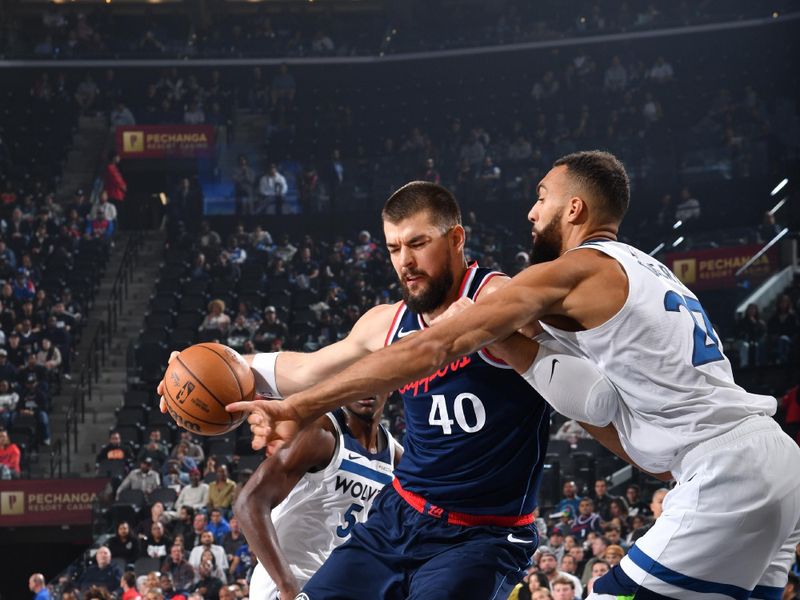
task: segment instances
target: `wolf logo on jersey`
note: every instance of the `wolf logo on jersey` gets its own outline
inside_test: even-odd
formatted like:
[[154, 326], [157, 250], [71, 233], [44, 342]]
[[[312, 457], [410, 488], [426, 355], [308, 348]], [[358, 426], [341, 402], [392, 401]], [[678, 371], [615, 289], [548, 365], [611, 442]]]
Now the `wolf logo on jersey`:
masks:
[[[384, 450], [376, 453], [369, 452], [354, 438], [347, 427], [343, 408], [328, 414], [337, 434], [337, 444], [333, 458], [324, 470], [306, 473], [282, 503], [273, 510], [272, 517], [281, 547], [301, 587], [319, 569], [333, 549], [348, 539], [354, 525], [365, 521], [375, 498], [385, 485], [391, 483], [395, 452], [399, 445], [384, 427], [379, 428], [386, 441]], [[277, 600], [277, 587], [260, 563], [255, 566], [250, 585], [250, 599], [255, 600]]]

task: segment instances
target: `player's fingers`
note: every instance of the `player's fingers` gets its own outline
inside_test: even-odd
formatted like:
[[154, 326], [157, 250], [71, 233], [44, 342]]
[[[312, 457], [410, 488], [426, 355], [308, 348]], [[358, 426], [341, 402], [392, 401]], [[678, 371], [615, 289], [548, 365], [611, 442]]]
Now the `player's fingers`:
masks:
[[176, 351], [172, 351], [168, 360], [168, 363], [170, 363], [181, 353], [177, 351]]
[[163, 414], [167, 412], [167, 405], [165, 400], [163, 396], [160, 399], [159, 406], [160, 410]]
[[157, 391], [158, 396], [163, 396], [164, 392], [164, 382], [162, 379], [157, 386], [156, 392]]
[[257, 451], [263, 449], [266, 445], [266, 439], [262, 437], [253, 437], [251, 442], [251, 446], [253, 450]]
[[242, 411], [254, 414], [253, 412], [259, 405], [252, 401], [238, 401], [229, 404], [225, 406], [226, 411], [231, 412], [240, 412]]

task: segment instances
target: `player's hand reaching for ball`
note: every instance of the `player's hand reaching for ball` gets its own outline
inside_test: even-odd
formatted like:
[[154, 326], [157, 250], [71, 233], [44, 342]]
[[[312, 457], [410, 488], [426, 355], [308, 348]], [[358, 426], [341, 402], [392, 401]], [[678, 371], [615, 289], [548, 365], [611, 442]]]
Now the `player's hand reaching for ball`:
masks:
[[284, 400], [264, 399], [258, 397], [251, 401], [234, 402], [226, 406], [226, 410], [233, 413], [241, 411], [248, 414], [247, 421], [250, 426], [252, 437], [251, 445], [254, 450], [260, 450], [266, 448], [268, 454], [272, 454], [294, 438], [303, 425], [302, 420], [292, 404]]
[[[159, 405], [161, 413], [167, 413], [167, 406], [166, 402], [164, 398], [164, 380], [162, 379], [159, 383], [157, 387], [157, 392], [160, 398], [160, 405]], [[168, 360], [168, 364], [172, 362], [180, 353], [177, 351], [172, 351]]]

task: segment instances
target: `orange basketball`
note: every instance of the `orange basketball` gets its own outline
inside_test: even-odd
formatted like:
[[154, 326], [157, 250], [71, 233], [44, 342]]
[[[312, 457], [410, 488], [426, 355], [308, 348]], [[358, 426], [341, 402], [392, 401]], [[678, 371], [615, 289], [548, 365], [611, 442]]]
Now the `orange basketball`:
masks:
[[215, 343], [200, 343], [185, 349], [169, 364], [164, 379], [164, 396], [169, 413], [178, 425], [194, 433], [208, 436], [221, 434], [236, 428], [245, 418], [245, 413], [228, 413], [225, 409], [226, 405], [234, 402], [253, 399], [255, 391], [255, 380], [250, 368], [239, 353], [224, 345]]

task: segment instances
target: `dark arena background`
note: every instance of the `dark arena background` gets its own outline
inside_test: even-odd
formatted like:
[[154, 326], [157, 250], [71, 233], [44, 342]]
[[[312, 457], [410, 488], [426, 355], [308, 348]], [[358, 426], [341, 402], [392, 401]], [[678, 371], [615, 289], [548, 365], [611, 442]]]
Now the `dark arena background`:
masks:
[[[0, 592], [3, 600], [32, 598], [29, 577], [40, 572], [53, 598], [80, 598], [99, 571], [93, 555], [127, 520], [138, 549], [111, 558], [114, 598], [122, 571], [135, 571], [143, 598], [171, 550], [151, 530], [153, 516], [166, 523], [166, 540], [192, 533], [192, 525], [150, 511], [156, 501], [170, 512], [193, 467], [211, 484], [224, 464], [235, 495], [265, 454], [251, 450], [247, 425], [223, 436], [193, 439], [159, 411], [156, 390], [171, 351], [215, 339], [243, 353], [280, 350], [312, 351], [343, 338], [358, 318], [374, 305], [397, 301], [401, 292], [385, 247], [379, 209], [395, 189], [413, 179], [446, 185], [461, 203], [469, 259], [514, 275], [529, 265], [530, 227], [527, 218], [539, 182], [557, 157], [577, 150], [606, 149], [623, 160], [631, 179], [632, 203], [619, 237], [664, 262], [703, 301], [740, 385], [778, 398], [777, 421], [796, 440], [800, 429], [800, 281], [798, 268], [800, 119], [798, 63], [800, 4], [788, 0], [683, 2], [586, 0], [136, 0], [74, 1], [0, 0], [0, 427]], [[635, 531], [651, 520], [650, 498], [662, 483], [625, 464], [556, 413], [538, 497], [542, 544], [558, 549], [563, 542], [553, 531], [576, 532], [563, 485], [574, 481], [578, 497], [593, 496], [604, 535], [624, 553]], [[162, 485], [146, 496], [137, 489], [117, 490], [126, 474], [149, 457]], [[226, 575], [231, 598], [246, 598], [250, 555]], [[400, 443], [405, 430], [402, 402], [392, 396], [383, 420]], [[581, 558], [558, 565], [584, 581], [586, 561], [606, 549], [586, 544]], [[225, 548], [233, 556], [242, 540], [234, 535]]]

